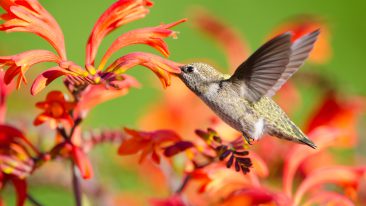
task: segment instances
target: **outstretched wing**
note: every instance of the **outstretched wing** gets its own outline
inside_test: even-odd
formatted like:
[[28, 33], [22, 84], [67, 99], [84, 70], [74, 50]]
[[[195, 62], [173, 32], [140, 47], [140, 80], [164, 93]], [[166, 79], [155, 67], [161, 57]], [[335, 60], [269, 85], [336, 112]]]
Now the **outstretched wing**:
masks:
[[317, 38], [320, 32], [319, 29], [305, 35], [294, 42], [291, 47], [291, 53], [288, 65], [287, 65], [285, 70], [282, 74], [280, 78], [277, 82], [265, 95], [271, 97], [275, 94], [292, 75], [302, 66], [309, 55], [309, 54], [313, 48]]
[[268, 93], [276, 84], [285, 70], [287, 65], [288, 65], [291, 53], [291, 33], [285, 33], [267, 42], [249, 57], [245, 62], [240, 65], [228, 81], [232, 82], [235, 89], [237, 89], [239, 94], [249, 101], [254, 102], [260, 99], [264, 95]]

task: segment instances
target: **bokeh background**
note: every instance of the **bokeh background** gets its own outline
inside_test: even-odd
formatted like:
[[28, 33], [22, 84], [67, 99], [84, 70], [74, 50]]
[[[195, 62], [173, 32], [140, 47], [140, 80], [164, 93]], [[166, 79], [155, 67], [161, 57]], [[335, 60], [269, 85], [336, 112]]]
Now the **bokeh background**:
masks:
[[[140, 27], [153, 26], [163, 22], [168, 23], [186, 17], [190, 18], [200, 8], [204, 8], [237, 30], [248, 43], [252, 50], [258, 48], [268, 36], [278, 25], [295, 16], [306, 14], [316, 15], [326, 22], [330, 32], [330, 40], [332, 53], [329, 61], [325, 64], [309, 67], [305, 66], [299, 72], [311, 70], [327, 77], [345, 97], [349, 95], [366, 96], [366, 85], [365, 78], [366, 74], [365, 61], [366, 50], [365, 1], [318, 1], [314, 0], [302, 1], [281, 0], [275, 1], [238, 1], [187, 0], [183, 1], [156, 0], [150, 14], [145, 18], [122, 27], [107, 37], [101, 45], [99, 56], [105, 51], [115, 38], [125, 31]], [[119, 128], [123, 126], [136, 127], [141, 116], [149, 112], [150, 105], [161, 100], [165, 91], [161, 88], [157, 78], [148, 70], [140, 68], [134, 68], [128, 72], [136, 77], [143, 86], [138, 89], [134, 89], [126, 96], [112, 100], [96, 107], [83, 124], [83, 128], [94, 128], [98, 127]], [[87, 38], [95, 22], [101, 13], [112, 4], [113, 0], [98, 1], [94, 0], [77, 0], [50, 1], [40, 0], [42, 4], [57, 20], [64, 32], [68, 58], [83, 66]], [[134, 170], [129, 168], [128, 158], [116, 156], [116, 146], [101, 146], [90, 155], [99, 166], [94, 168], [105, 187], [113, 193], [118, 193], [122, 190], [124, 195], [138, 193], [142, 196], [156, 196], [156, 190], [148, 184], [146, 179], [137, 174]], [[223, 71], [229, 66], [222, 50], [209, 38], [193, 27], [190, 21], [173, 29], [179, 32], [178, 39], [167, 39], [171, 54], [170, 59], [180, 62], [201, 59], [209, 61], [215, 61]], [[62, 81], [58, 80], [36, 97], [31, 97], [27, 88], [11, 95], [8, 105], [8, 119], [24, 119], [24, 122], [31, 122], [32, 118], [39, 112], [33, 107], [34, 103], [44, 98], [47, 92], [60, 86]], [[0, 55], [8, 55], [31, 49], [51, 48], [43, 39], [27, 33], [0, 33]], [[67, 189], [42, 182], [36, 176], [35, 181], [30, 180], [31, 193], [46, 205], [73, 205], [73, 197]], [[315, 88], [302, 87], [301, 91], [303, 102], [301, 107], [294, 116], [294, 122], [302, 125], [319, 97]], [[128, 52], [141, 49], [156, 52], [145, 46], [133, 46], [122, 50], [113, 55], [113, 59]], [[12, 187], [3, 192], [10, 206], [14, 204], [14, 199]], [[29, 80], [47, 65], [31, 68]], [[51, 174], [53, 170], [64, 170], [64, 166], [56, 165], [48, 166]], [[164, 196], [164, 190], [162, 190], [158, 196]], [[360, 143], [366, 144], [361, 138]]]

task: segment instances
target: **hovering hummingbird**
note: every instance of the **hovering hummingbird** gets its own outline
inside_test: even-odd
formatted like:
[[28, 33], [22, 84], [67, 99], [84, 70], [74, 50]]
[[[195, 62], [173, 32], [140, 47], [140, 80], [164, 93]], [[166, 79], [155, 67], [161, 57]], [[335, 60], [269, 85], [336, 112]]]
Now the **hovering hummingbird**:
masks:
[[181, 67], [181, 73], [177, 75], [186, 85], [191, 90], [198, 96], [225, 122], [235, 129], [241, 132], [250, 145], [252, 140], [258, 140], [265, 134], [300, 143], [305, 144], [315, 149], [316, 145], [293, 123], [285, 113], [271, 98], [281, 87], [303, 64], [313, 47], [319, 33], [319, 29], [305, 35], [293, 42], [291, 40], [292, 34], [288, 32], [274, 38], [263, 45], [238, 67], [232, 76], [222, 74], [213, 67], [207, 64], [201, 63], [192, 63]]

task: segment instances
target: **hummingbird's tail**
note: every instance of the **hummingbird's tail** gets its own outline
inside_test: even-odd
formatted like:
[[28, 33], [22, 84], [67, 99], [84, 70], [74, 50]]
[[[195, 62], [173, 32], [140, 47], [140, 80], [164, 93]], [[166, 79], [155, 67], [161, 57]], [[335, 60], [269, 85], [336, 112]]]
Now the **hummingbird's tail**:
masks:
[[291, 123], [293, 130], [294, 134], [295, 132], [296, 137], [295, 137], [297, 141], [303, 144], [305, 144], [313, 148], [314, 149], [318, 148], [317, 147], [314, 142], [313, 142], [296, 126], [292, 121]]

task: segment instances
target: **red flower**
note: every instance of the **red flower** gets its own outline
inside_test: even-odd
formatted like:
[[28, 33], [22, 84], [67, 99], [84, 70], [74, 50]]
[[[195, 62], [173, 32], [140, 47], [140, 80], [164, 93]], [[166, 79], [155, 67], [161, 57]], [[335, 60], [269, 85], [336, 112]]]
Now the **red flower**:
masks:
[[44, 112], [37, 116], [33, 124], [37, 126], [49, 120], [51, 128], [56, 128], [56, 127], [58, 123], [65, 122], [69, 124], [69, 126], [73, 126], [73, 120], [70, 114], [70, 112], [75, 106], [75, 104], [66, 100], [64, 95], [62, 92], [58, 91], [53, 91], [47, 94], [46, 100], [42, 102], [39, 102], [35, 105], [39, 108], [44, 110]]
[[15, 128], [11, 126], [5, 125], [0, 125], [0, 190], [9, 181], [11, 181], [15, 188], [17, 196], [17, 206], [23, 206], [26, 198], [27, 190], [27, 184], [25, 178], [31, 174], [35, 166], [34, 161], [32, 157], [32, 153], [39, 154], [39, 153], [23, 134], [22, 132]]
[[139, 162], [141, 163], [146, 157], [148, 155], [151, 153], [152, 160], [158, 164], [160, 163], [160, 157], [157, 150], [163, 148], [163, 146], [169, 143], [173, 143], [182, 140], [177, 134], [172, 131], [168, 130], [160, 130], [152, 132], [143, 132], [129, 129], [125, 128], [126, 133], [132, 137], [130, 139], [124, 140], [119, 148], [118, 153], [121, 155], [128, 155], [135, 154], [141, 151], [141, 154]]

